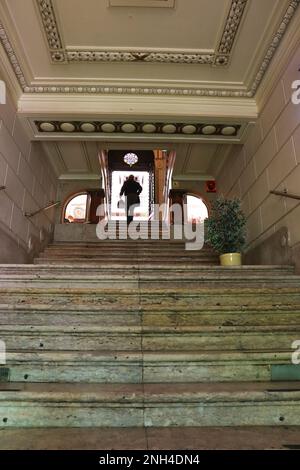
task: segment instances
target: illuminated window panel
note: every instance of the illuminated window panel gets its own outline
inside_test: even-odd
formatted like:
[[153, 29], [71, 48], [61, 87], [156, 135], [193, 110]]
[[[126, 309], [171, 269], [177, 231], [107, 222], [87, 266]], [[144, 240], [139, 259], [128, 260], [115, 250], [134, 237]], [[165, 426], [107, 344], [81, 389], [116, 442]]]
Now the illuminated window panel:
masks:
[[[149, 219], [149, 196], [150, 192], [149, 187], [150, 183], [149, 172], [119, 171], [112, 171], [111, 207], [110, 216], [111, 220], [126, 220], [125, 208], [118, 208], [117, 205], [120, 199], [119, 195], [123, 184], [126, 180], [131, 174], [135, 176], [136, 181], [142, 186], [143, 190], [140, 196], [140, 205], [135, 209], [134, 214], [134, 221], [144, 221]], [[123, 195], [122, 199], [125, 201], [125, 197]]]
[[187, 211], [187, 218], [188, 223], [192, 223], [195, 224], [203, 222], [207, 217], [208, 219], [208, 212], [207, 207], [204, 203], [201, 198], [190, 195], [187, 195], [186, 199]]
[[82, 223], [86, 221], [87, 211], [87, 198], [88, 198], [87, 194], [82, 194], [77, 196], [76, 196], [72, 199], [69, 202], [66, 207], [65, 212], [65, 221], [68, 222], [72, 223], [76, 222], [78, 223]]

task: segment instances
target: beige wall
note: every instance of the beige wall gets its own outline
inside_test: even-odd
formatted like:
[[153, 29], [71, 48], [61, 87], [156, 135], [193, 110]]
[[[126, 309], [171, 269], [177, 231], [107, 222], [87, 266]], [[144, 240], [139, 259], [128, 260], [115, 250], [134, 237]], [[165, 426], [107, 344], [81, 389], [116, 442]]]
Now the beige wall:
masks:
[[244, 146], [238, 146], [228, 158], [217, 177], [219, 189], [227, 197], [237, 196], [242, 199], [243, 208], [248, 218], [248, 233], [249, 251], [268, 239], [274, 240], [274, 234], [284, 227], [288, 229], [289, 246], [292, 250], [298, 248], [300, 244], [300, 201], [271, 195], [269, 190], [287, 190], [291, 193], [300, 194], [300, 105], [294, 105], [291, 101], [292, 90], [291, 86], [293, 81], [300, 78], [299, 66], [300, 62], [300, 46], [285, 72], [277, 84], [266, 104], [260, 113], [259, 118], [252, 132]]
[[[40, 214], [30, 219], [24, 216], [24, 212], [32, 212], [46, 205], [52, 200], [56, 200], [57, 182], [39, 142], [31, 143], [29, 138], [16, 114], [16, 109], [10, 97], [7, 95], [7, 103], [0, 106], [0, 186], [6, 186], [5, 190], [0, 191], [0, 262], [29, 262], [35, 254], [39, 252], [52, 235], [53, 231], [54, 210]], [[29, 249], [30, 240], [33, 248]]]

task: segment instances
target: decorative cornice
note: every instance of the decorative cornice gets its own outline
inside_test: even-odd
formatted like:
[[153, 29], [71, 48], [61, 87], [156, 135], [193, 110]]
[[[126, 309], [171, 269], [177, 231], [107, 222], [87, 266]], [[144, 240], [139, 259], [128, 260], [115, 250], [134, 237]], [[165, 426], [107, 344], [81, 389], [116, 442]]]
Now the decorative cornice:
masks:
[[4, 49], [18, 81], [23, 91], [24, 91], [27, 86], [27, 83], [23, 72], [20, 64], [12, 46], [9, 40], [5, 30], [4, 27], [0, 21], [0, 42], [2, 45]]
[[198, 50], [194, 50], [189, 52], [175, 51], [170, 52], [166, 51], [132, 50], [123, 51], [117, 50], [68, 50], [64, 46], [55, 15], [55, 11], [52, 0], [36, 0], [41, 17], [47, 41], [52, 62], [57, 63], [80, 62], [139, 62], [162, 63], [191, 64], [201, 64], [219, 66], [224, 66], [228, 65], [235, 38], [241, 22], [245, 8], [248, 0], [232, 0], [229, 11], [219, 44], [217, 51], [211, 55]]
[[274, 36], [258, 72], [251, 86], [250, 91], [252, 96], [254, 96], [265, 75], [272, 60], [289, 25], [295, 14], [298, 7], [299, 8], [300, 0], [292, 0], [289, 6], [286, 11], [284, 16], [278, 29]]
[[[70, 94], [98, 94], [151, 95], [187, 96], [235, 98], [253, 98], [266, 73], [267, 70], [293, 17], [300, 3], [300, 0], [292, 0], [287, 9], [280, 25], [272, 40], [271, 44], [262, 62], [253, 82], [247, 91], [242, 90], [226, 89], [226, 90], [202, 88], [203, 89], [195, 88], [146, 87], [136, 86], [132, 87], [98, 86], [56, 86], [52, 85], [30, 86], [27, 83], [21, 66], [3, 26], [0, 21], [0, 41], [5, 51], [23, 92], [25, 93]], [[57, 55], [62, 54], [60, 62], [65, 60], [64, 52], [60, 50], [56, 50]], [[40, 0], [41, 3], [47, 5], [50, 0]], [[245, 0], [236, 0], [235, 4], [241, 2]], [[231, 39], [233, 45], [234, 38]]]
[[224, 138], [233, 138], [237, 137], [242, 126], [236, 123], [230, 124], [208, 123], [203, 122], [197, 123], [193, 122], [189, 123], [175, 122], [162, 122], [112, 121], [59, 121], [55, 120], [47, 121], [35, 120], [34, 123], [38, 132], [44, 134], [62, 133], [65, 134], [103, 134], [114, 135], [112, 134], [135, 135], [139, 134], [148, 135], [177, 135], [193, 137], [214, 137], [218, 136]]

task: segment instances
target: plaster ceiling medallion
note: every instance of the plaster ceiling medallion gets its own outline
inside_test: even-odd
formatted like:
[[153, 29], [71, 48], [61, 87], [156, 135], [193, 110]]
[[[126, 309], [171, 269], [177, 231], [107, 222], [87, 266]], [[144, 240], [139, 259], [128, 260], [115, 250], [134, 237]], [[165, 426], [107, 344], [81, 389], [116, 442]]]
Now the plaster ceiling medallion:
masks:
[[217, 129], [216, 128], [214, 125], [208, 125], [204, 126], [201, 130], [202, 134], [207, 135], [211, 135], [215, 134]]
[[96, 128], [96, 126], [94, 124], [90, 123], [86, 122], [88, 123], [83, 123], [80, 125], [80, 129], [84, 132], [90, 133], [95, 132]]
[[75, 125], [69, 122], [64, 122], [60, 124], [60, 127], [63, 132], [74, 132], [75, 130]]
[[49, 122], [41, 122], [39, 126], [42, 131], [47, 132], [54, 132], [55, 130], [55, 125]]
[[136, 154], [132, 153], [127, 153], [124, 157], [123, 159], [125, 163], [129, 165], [130, 167], [137, 163], [138, 161], [138, 156]]
[[177, 130], [175, 125], [173, 124], [167, 124], [162, 127], [162, 132], [166, 134], [172, 134], [176, 133], [176, 129]]
[[185, 134], [193, 134], [195, 133], [197, 129], [195, 125], [186, 125], [182, 127], [182, 132]]
[[136, 126], [134, 124], [130, 123], [124, 123], [121, 127], [122, 132], [128, 133], [132, 133], [136, 131]]
[[157, 129], [155, 125], [150, 123], [149, 123], [142, 125], [142, 130], [144, 133], [148, 133], [148, 134], [156, 132]]
[[115, 132], [116, 128], [116, 126], [114, 124], [110, 123], [105, 123], [101, 125], [101, 130], [106, 133], [111, 133]]
[[235, 134], [236, 132], [236, 128], [232, 126], [227, 126], [225, 127], [221, 130], [221, 134], [225, 136], [231, 136]]

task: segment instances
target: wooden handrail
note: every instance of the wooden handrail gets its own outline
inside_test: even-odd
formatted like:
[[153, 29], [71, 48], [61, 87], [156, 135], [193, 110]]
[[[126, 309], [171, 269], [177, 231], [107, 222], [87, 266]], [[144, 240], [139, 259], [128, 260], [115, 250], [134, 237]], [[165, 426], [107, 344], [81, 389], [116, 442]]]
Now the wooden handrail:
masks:
[[52, 202], [50, 203], [46, 206], [34, 212], [30, 213], [25, 212], [25, 216], [29, 218], [34, 216], [41, 212], [43, 212], [49, 210], [49, 209], [58, 205], [61, 204], [61, 201], [56, 201], [58, 202]]
[[275, 191], [270, 191], [270, 194], [272, 194], [276, 195], [293, 199], [300, 200], [300, 195], [290, 194], [286, 191], [277, 191], [273, 190]]

